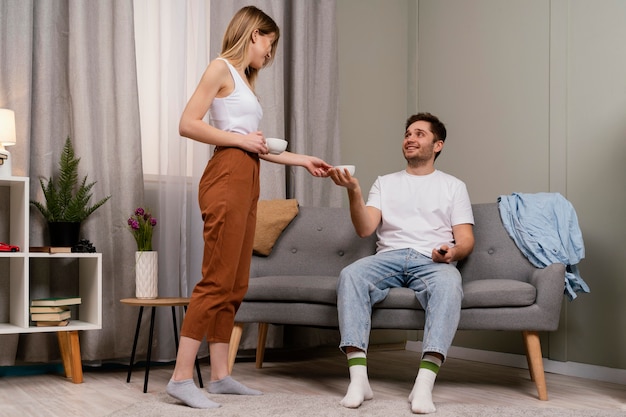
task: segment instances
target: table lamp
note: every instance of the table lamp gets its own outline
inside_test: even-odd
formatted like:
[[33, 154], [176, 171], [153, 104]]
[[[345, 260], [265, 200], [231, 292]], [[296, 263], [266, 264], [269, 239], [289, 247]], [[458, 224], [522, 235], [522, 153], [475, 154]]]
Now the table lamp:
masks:
[[0, 109], [0, 178], [4, 178], [12, 176], [10, 153], [6, 150], [5, 146], [15, 145], [16, 143], [15, 115], [13, 110], [5, 109]]

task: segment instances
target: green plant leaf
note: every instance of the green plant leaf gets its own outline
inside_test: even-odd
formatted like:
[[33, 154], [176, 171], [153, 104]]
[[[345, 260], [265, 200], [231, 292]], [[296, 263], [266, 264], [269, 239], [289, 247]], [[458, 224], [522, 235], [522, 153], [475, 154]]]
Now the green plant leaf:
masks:
[[40, 179], [40, 182], [46, 205], [36, 201], [31, 201], [32, 205], [37, 208], [48, 222], [81, 222], [112, 197], [110, 195], [91, 205], [92, 189], [96, 182], [87, 182], [87, 175], [83, 178], [79, 185], [78, 168], [81, 159], [76, 157], [70, 137], [68, 135], [59, 162], [59, 173], [57, 177], [52, 176], [48, 179]]

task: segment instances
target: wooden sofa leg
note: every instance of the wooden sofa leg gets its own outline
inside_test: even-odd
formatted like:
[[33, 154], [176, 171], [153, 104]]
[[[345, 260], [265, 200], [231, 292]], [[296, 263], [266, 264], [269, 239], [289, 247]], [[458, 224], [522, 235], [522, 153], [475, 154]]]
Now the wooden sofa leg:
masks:
[[537, 390], [539, 399], [544, 401], [548, 400], [547, 388], [544, 371], [539, 334], [534, 331], [522, 331], [526, 349], [527, 357], [531, 379], [534, 380]]
[[262, 368], [264, 358], [265, 348], [268, 330], [269, 324], [267, 323], [258, 323], [258, 335], [256, 357], [256, 368], [258, 369]]
[[234, 365], [240, 342], [243, 331], [243, 323], [235, 323], [232, 331], [230, 340], [229, 344], [228, 357], [228, 369], [230, 375], [232, 372]]

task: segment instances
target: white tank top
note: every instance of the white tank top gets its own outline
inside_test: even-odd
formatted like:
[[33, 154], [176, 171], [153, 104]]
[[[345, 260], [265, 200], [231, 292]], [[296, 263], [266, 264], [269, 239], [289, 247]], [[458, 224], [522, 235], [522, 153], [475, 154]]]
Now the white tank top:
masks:
[[212, 125], [217, 128], [223, 130], [242, 134], [246, 134], [257, 131], [258, 127], [263, 115], [263, 110], [256, 96], [241, 77], [235, 68], [225, 58], [216, 58], [225, 62], [229, 69], [235, 85], [234, 89], [228, 96], [221, 98], [214, 98], [213, 102], [209, 110], [209, 114]]

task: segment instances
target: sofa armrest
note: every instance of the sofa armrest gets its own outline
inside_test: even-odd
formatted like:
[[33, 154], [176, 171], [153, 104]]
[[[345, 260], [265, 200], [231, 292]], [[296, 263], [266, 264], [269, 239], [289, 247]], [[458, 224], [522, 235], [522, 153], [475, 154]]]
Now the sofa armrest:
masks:
[[549, 327], [553, 330], [557, 330], [559, 322], [565, 283], [565, 274], [566, 266], [560, 263], [555, 263], [543, 268], [538, 268], [534, 270], [530, 277], [530, 283], [537, 288], [537, 297], [536, 304], [541, 308], [544, 313], [544, 318]]

